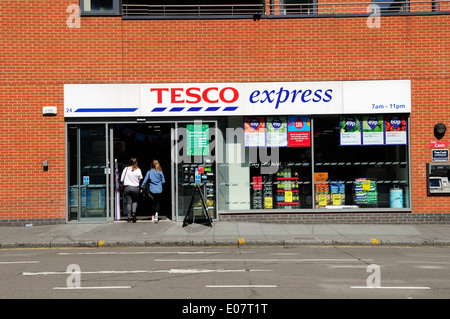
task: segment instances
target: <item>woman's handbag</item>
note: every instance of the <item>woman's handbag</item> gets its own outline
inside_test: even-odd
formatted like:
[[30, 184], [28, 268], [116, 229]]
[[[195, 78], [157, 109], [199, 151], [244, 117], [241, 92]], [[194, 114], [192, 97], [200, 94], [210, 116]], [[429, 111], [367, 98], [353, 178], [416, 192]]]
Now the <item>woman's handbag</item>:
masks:
[[150, 191], [150, 186], [148, 183], [143, 189], [142, 193], [144, 201], [145, 200], [154, 201], [154, 199], [152, 193]]
[[[119, 192], [123, 194], [124, 190], [124, 182], [122, 182], [119, 184]], [[126, 175], [128, 171], [128, 167], [124, 169], [126, 169], [126, 170], [124, 178], [124, 180], [125, 182]]]

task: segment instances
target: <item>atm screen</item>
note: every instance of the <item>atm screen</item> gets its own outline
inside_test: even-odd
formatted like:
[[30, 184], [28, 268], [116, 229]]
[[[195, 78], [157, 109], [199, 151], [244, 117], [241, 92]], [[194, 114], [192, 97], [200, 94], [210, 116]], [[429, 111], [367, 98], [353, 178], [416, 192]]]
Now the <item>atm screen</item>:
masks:
[[449, 165], [445, 165], [441, 164], [443, 165], [433, 165], [431, 168], [430, 175], [433, 176], [449, 176], [450, 167]]
[[430, 188], [441, 188], [441, 180], [437, 179], [431, 179], [429, 180], [430, 184]]

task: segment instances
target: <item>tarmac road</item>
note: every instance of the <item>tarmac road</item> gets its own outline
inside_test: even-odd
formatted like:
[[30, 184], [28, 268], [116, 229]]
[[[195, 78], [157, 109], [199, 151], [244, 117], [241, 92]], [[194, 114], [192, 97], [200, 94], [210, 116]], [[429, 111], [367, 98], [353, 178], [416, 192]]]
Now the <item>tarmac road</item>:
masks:
[[[217, 301], [226, 299], [267, 301], [269, 305], [276, 299], [314, 299], [319, 298], [338, 299], [450, 299], [450, 246], [397, 247], [393, 246], [282, 246], [253, 247], [109, 247], [87, 248], [13, 248], [0, 250], [0, 298], [30, 298], [89, 299], [96, 298], [121, 300], [126, 299], [179, 300], [175, 307], [169, 310], [176, 314], [187, 306], [192, 306], [191, 299], [213, 299]], [[222, 305], [220, 311], [227, 312]], [[191, 307], [184, 310], [196, 310]]]

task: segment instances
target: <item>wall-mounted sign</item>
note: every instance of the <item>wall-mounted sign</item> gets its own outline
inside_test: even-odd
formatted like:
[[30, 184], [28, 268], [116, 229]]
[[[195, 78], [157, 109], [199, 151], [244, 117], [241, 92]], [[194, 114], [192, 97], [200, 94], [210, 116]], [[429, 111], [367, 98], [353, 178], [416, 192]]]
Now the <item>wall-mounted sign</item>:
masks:
[[43, 109], [43, 115], [46, 116], [56, 116], [57, 114], [57, 107], [53, 106], [44, 106]]
[[381, 80], [377, 81], [279, 82], [212, 83], [122, 84], [64, 84], [64, 117], [120, 117], [127, 116], [138, 117], [181, 116], [228, 116], [232, 115], [249, 116], [260, 116], [332, 114], [390, 114], [411, 112], [411, 95], [410, 80]]
[[448, 162], [449, 160], [449, 150], [447, 149], [440, 149], [434, 150], [433, 148], [432, 153], [432, 162]]
[[444, 148], [450, 145], [450, 142], [433, 141], [430, 141], [429, 144], [429, 148]]

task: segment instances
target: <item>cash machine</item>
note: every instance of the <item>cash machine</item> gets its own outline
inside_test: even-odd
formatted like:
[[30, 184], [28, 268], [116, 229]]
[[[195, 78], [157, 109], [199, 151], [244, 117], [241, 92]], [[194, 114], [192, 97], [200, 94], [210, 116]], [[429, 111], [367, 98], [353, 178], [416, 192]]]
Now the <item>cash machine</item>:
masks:
[[427, 195], [431, 196], [433, 195], [437, 195], [441, 196], [450, 195], [450, 162], [437, 162], [435, 163], [427, 163]]

